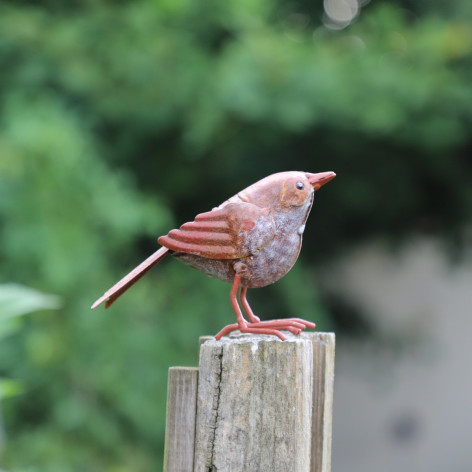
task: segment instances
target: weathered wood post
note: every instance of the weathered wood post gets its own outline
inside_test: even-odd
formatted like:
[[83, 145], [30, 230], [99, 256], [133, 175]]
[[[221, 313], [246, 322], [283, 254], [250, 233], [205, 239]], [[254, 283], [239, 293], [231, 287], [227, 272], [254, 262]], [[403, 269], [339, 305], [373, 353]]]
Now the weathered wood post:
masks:
[[226, 472], [252, 471], [269, 472], [330, 472], [332, 402], [334, 365], [334, 333], [314, 333], [290, 336], [284, 343], [270, 336], [240, 335], [218, 341], [211, 339], [201, 345], [198, 380], [198, 391], [193, 400], [172, 394], [171, 406], [168, 405], [168, 415], [175, 417], [169, 410], [185, 411], [187, 415], [192, 416], [192, 408], [186, 408], [192, 401], [196, 401], [196, 420], [192, 426], [195, 436], [193, 469], [181, 466], [183, 454], [190, 457], [188, 438], [182, 424], [190, 425], [191, 419], [180, 421], [182, 425], [180, 431], [166, 431], [166, 459], [165, 472]]
[[334, 371], [335, 359], [335, 337], [334, 333], [315, 332], [303, 334], [313, 342], [313, 399], [312, 422], [312, 432], [311, 465], [310, 472], [331, 472], [331, 464], [332, 428], [333, 406]]
[[197, 392], [198, 376], [198, 368], [186, 367], [170, 367], [168, 377], [165, 442], [164, 459], [164, 472], [190, 472], [193, 470]]

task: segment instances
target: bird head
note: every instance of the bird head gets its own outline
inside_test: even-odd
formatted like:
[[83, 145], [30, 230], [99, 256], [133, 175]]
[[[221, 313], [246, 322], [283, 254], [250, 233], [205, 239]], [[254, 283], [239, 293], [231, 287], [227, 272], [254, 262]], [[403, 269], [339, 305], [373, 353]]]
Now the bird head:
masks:
[[274, 211], [285, 211], [306, 205], [311, 206], [314, 192], [327, 182], [334, 178], [336, 174], [333, 172], [312, 173], [295, 171], [290, 171], [273, 174], [257, 182], [244, 190], [230, 200], [237, 199], [252, 203], [262, 207], [266, 207], [270, 208]]
[[286, 174], [281, 182], [280, 189], [280, 195], [279, 200], [282, 207], [297, 207], [301, 206], [311, 199], [314, 191], [319, 189], [323, 185], [336, 176], [335, 172], [324, 172], [315, 174], [303, 172], [287, 172], [281, 174]]

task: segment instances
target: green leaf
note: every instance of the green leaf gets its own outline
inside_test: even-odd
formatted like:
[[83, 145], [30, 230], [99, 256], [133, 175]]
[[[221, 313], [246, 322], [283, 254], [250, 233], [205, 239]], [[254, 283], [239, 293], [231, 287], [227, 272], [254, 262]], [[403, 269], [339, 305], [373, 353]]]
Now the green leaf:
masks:
[[15, 396], [22, 394], [24, 390], [20, 382], [10, 379], [0, 378], [0, 398], [3, 399], [9, 398]]
[[21, 316], [38, 310], [49, 309], [57, 309], [61, 306], [59, 297], [45, 294], [27, 287], [15, 284], [4, 284], [0, 286], [0, 322], [12, 317]]

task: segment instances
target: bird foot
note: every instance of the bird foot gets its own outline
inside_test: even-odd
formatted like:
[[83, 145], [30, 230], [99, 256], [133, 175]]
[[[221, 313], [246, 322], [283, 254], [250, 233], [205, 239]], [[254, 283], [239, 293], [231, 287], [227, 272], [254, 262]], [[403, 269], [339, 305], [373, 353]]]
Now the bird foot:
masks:
[[239, 329], [243, 333], [265, 334], [274, 335], [285, 342], [286, 338], [279, 330], [285, 330], [297, 335], [303, 330], [307, 328], [314, 329], [316, 324], [299, 318], [288, 318], [286, 319], [272, 320], [268, 321], [246, 322], [243, 324], [234, 323], [223, 328], [215, 337], [218, 341], [221, 337]]

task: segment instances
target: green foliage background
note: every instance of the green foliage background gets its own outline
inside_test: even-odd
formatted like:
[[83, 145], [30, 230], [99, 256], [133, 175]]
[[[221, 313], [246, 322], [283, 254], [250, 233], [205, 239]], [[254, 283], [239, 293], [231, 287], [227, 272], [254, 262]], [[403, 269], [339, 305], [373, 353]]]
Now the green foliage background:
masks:
[[328, 315], [322, 292], [318, 294], [315, 265], [341, 255], [348, 246], [370, 237], [387, 237], [394, 241], [415, 232], [433, 232], [457, 246], [472, 215], [471, 130], [472, 122], [472, 5], [468, 0], [387, 2], [379, 0], [365, 6], [351, 26], [335, 31], [322, 26], [322, 3], [249, 0], [196, 2], [187, 0], [2, 1], [0, 7], [0, 283], [15, 282], [60, 296], [63, 308], [29, 314], [20, 328], [2, 339], [0, 346], [0, 376], [21, 382], [23, 393], [2, 402], [6, 438], [1, 466], [17, 471], [135, 471], [160, 470], [163, 448], [167, 368], [171, 365], [196, 364], [198, 335], [216, 332], [231, 319], [227, 285], [207, 278], [174, 261], [164, 261], [110, 310], [88, 310], [93, 300], [156, 247], [155, 237], [209, 209], [261, 177], [280, 170], [336, 171], [339, 177], [320, 192], [307, 229], [301, 260], [290, 274], [274, 286], [250, 294], [256, 309], [266, 315], [294, 313], [316, 320], [320, 329], [342, 328]]

